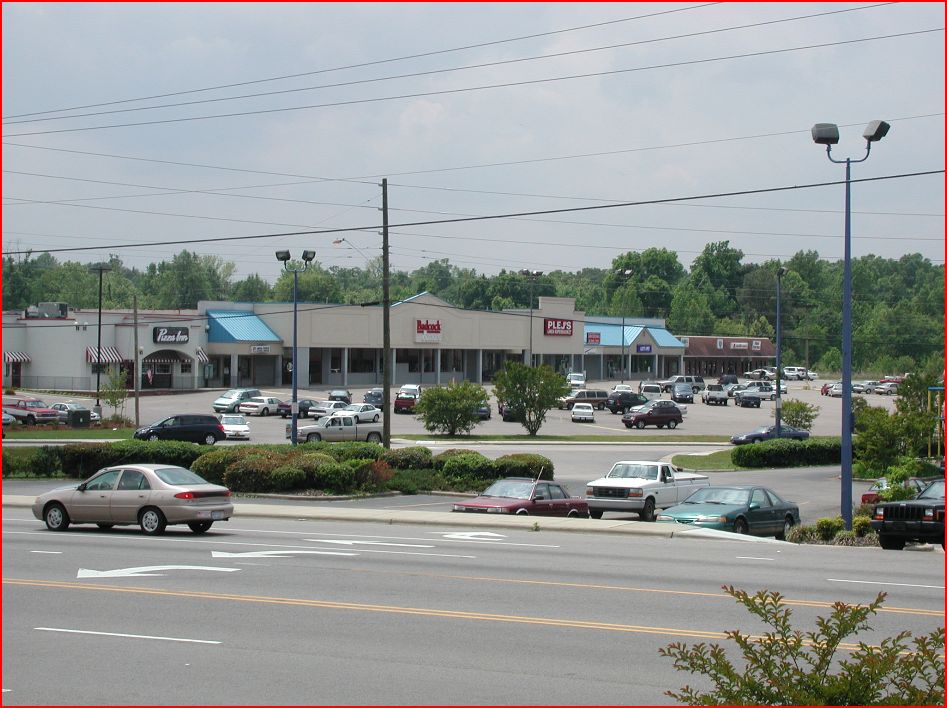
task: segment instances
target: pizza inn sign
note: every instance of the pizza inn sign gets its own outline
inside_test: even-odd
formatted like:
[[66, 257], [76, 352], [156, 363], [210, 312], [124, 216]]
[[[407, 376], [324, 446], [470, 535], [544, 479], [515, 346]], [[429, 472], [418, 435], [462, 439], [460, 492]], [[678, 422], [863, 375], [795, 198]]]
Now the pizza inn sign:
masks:
[[572, 336], [573, 332], [573, 320], [545, 318], [544, 323], [544, 334], [547, 336]]
[[153, 327], [153, 343], [169, 344], [186, 343], [189, 341], [189, 332], [187, 327]]

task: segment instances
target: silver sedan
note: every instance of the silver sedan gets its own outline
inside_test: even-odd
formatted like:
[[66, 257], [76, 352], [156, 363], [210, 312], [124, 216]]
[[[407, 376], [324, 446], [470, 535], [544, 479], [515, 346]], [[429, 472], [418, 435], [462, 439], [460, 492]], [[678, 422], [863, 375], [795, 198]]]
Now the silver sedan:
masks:
[[230, 490], [222, 486], [209, 483], [191, 470], [177, 466], [157, 464], [128, 464], [104, 468], [82, 483], [59, 488], [38, 496], [32, 507], [33, 515], [44, 522], [51, 531], [65, 531], [70, 524], [94, 523], [104, 530], [116, 525], [139, 525], [145, 535], [161, 535], [168, 524], [186, 524], [197, 535], [206, 532], [215, 521], [229, 520], [233, 513]]

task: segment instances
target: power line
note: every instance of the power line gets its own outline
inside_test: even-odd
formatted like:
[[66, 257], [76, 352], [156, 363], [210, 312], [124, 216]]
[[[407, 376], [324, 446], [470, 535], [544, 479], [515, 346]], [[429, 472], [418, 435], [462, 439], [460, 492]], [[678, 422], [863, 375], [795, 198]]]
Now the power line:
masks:
[[708, 58], [629, 68], [495, 84], [368, 98], [298, 106], [164, 119], [145, 121], [15, 133], [9, 133], [5, 137], [18, 137], [98, 130], [126, 127], [136, 127], [269, 114], [343, 106], [359, 105], [412, 98], [448, 95], [504, 88], [510, 88], [623, 74], [628, 73], [707, 64], [716, 62], [776, 55], [800, 51], [849, 45], [874, 41], [907, 37], [943, 31], [942, 27], [900, 33], [809, 45]]
[[[686, 201], [782, 192], [841, 185], [845, 181], [832, 181], [797, 185], [726, 192], [609, 204], [475, 216], [394, 224], [390, 228], [397, 228], [482, 221], [563, 213], [590, 211]], [[319, 230], [313, 229], [304, 231], [209, 238], [202, 239], [200, 243], [248, 241], [290, 236], [332, 234], [352, 231], [379, 230], [380, 224], [362, 226]], [[119, 245], [49, 249], [42, 251], [50, 253], [113, 249], [169, 245], [192, 244], [196, 241], [192, 239], [172, 240]], [[919, 172], [854, 179], [850, 183], [871, 182], [939, 174], [944, 173], [944, 169]], [[7, 251], [8, 255], [26, 254], [30, 251]]]

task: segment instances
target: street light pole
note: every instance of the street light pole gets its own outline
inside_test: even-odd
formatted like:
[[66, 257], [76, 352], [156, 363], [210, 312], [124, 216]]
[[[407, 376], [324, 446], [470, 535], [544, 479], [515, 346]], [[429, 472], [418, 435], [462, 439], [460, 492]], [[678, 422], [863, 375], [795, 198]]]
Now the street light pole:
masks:
[[307, 271], [316, 253], [311, 250], [304, 250], [302, 254], [304, 265], [302, 269], [289, 267], [290, 251], [276, 251], [276, 258], [283, 263], [285, 271], [293, 274], [293, 320], [291, 377], [292, 381], [291, 420], [291, 445], [296, 446], [298, 442], [298, 372], [297, 359], [298, 337], [298, 273]]
[[529, 366], [533, 367], [533, 298], [535, 279], [543, 275], [543, 272], [538, 270], [522, 269], [518, 273], [528, 278], [530, 286], [529, 291], [530, 306], [529, 325]]
[[98, 272], [99, 279], [98, 288], [98, 314], [97, 331], [96, 372], [96, 403], [93, 410], [101, 416], [100, 391], [100, 381], [102, 357], [102, 306], [103, 284], [103, 273], [112, 270], [111, 266], [106, 263], [100, 263], [89, 267], [94, 272]]
[[866, 151], [864, 157], [858, 160], [851, 159], [837, 160], [831, 156], [831, 147], [839, 141], [838, 127], [834, 124], [823, 123], [814, 125], [810, 132], [815, 143], [826, 145], [826, 153], [830, 163], [845, 164], [844, 264], [843, 271], [842, 318], [842, 387], [841, 472], [841, 515], [847, 530], [852, 530], [852, 341], [852, 277], [851, 254], [851, 164], [865, 161], [869, 157], [872, 143], [882, 140], [891, 127], [884, 121], [876, 120], [869, 123], [863, 134], [866, 141]]
[[781, 354], [781, 279], [788, 271], [785, 267], [781, 267], [777, 270], [776, 299], [776, 366], [775, 419], [776, 439], [781, 438], [781, 385], [782, 377]]

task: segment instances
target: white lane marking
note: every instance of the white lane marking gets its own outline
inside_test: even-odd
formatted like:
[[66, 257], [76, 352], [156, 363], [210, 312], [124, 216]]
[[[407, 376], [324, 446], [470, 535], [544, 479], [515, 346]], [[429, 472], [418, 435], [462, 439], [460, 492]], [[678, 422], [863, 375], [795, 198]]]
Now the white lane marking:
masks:
[[771, 560], [769, 561], [775, 560], [774, 558], [760, 557], [755, 557], [737, 556], [736, 559], [760, 560]]
[[156, 571], [181, 570], [193, 570], [219, 572], [237, 572], [238, 568], [230, 568], [184, 565], [163, 565], [159, 566], [149, 566], [125, 568], [103, 571], [82, 568], [78, 570], [77, 578], [96, 578], [162, 576], [166, 574]]
[[945, 586], [941, 585], [931, 585], [913, 584], [873, 581], [827, 578], [826, 581], [849, 583], [868, 584], [879, 585], [922, 588], [933, 589], [945, 589]]
[[157, 640], [179, 642], [211, 644], [221, 644], [221, 641], [169, 637], [105, 632], [58, 628], [36, 627], [34, 630], [43, 631], [69, 633], [116, 637]]
[[43, 554], [61, 554], [64, 552], [60, 551], [48, 551], [34, 550], [29, 551], [32, 553]]
[[306, 550], [297, 550], [283, 550], [238, 552], [212, 551], [212, 557], [217, 558], [284, 558], [291, 557], [291, 554], [305, 554], [339, 556], [355, 556], [359, 555], [358, 553], [336, 552], [328, 551]]
[[506, 536], [490, 532], [452, 532], [450, 533], [442, 533], [443, 538], [449, 540], [464, 540], [468, 541], [475, 540], [480, 541], [507, 538]]
[[324, 543], [344, 545], [350, 546], [355, 544], [366, 545], [401, 547], [416, 548], [432, 548], [436, 547], [432, 545], [410, 544], [394, 543], [370, 541], [331, 539], [308, 538], [303, 540], [310, 542]]

